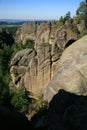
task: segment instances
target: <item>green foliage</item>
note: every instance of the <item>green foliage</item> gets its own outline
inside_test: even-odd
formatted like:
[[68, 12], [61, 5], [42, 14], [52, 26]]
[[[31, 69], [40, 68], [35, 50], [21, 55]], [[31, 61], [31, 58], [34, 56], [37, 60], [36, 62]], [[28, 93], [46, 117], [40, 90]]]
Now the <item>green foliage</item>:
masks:
[[65, 18], [64, 16], [65, 20], [67, 20], [71, 18], [71, 14], [70, 11], [68, 11], [65, 16]]
[[2, 77], [0, 77], [0, 104], [9, 105], [10, 101], [10, 97], [9, 88], [6, 84], [6, 81], [5, 83]]
[[10, 62], [13, 55], [20, 50], [27, 48], [34, 48], [34, 42], [32, 40], [28, 40], [25, 45], [21, 44], [14, 44], [11, 46], [7, 45], [6, 43], [2, 43], [2, 47], [0, 49], [0, 104], [8, 104], [9, 101], [9, 104], [11, 99], [11, 104], [17, 109], [22, 112], [22, 111], [26, 110], [28, 106], [30, 101], [28, 97], [24, 91], [20, 90], [19, 89], [17, 93], [17, 90], [13, 91], [12, 89], [12, 93], [9, 93], [9, 84], [11, 80], [10, 73]]
[[23, 49], [27, 48], [31, 48], [34, 49], [34, 45], [35, 45], [34, 41], [30, 39], [27, 39], [25, 44], [23, 45]]
[[64, 25], [65, 23], [68, 19], [71, 19], [71, 14], [69, 10], [64, 17], [63, 20]]
[[81, 23], [82, 20], [84, 20], [86, 9], [86, 4], [84, 0], [83, 2], [81, 2], [77, 10], [76, 11], [76, 16], [75, 20], [76, 18], [76, 22], [77, 24]]
[[41, 112], [47, 108], [48, 107], [48, 103], [47, 102], [43, 100], [43, 96], [39, 96], [37, 100], [36, 99], [37, 107], [37, 112]]
[[14, 43], [11, 47], [11, 51], [13, 52], [12, 56], [13, 56], [19, 51], [27, 48], [31, 48], [34, 49], [34, 44], [35, 44], [33, 40], [26, 40], [26, 43], [25, 44], [19, 43]]
[[15, 88], [11, 88], [10, 92], [11, 98], [12, 96], [11, 101], [11, 105], [20, 112], [24, 112], [24, 111], [28, 110], [31, 100], [28, 96], [28, 94], [24, 89], [20, 88], [19, 89]]
[[3, 46], [3, 49], [0, 49], [0, 103], [2, 104], [6, 104], [6, 101], [9, 100], [10, 97], [9, 92], [9, 86], [8, 88], [9, 84], [11, 78], [10, 77], [9, 68], [10, 70], [9, 65], [11, 54], [10, 47], [5, 44]]
[[9, 88], [9, 84], [11, 80], [10, 75], [10, 63], [11, 57], [14, 52], [15, 47], [13, 50], [10, 46], [8, 46], [5, 44], [3, 44], [3, 49], [0, 49], [0, 104], [5, 104], [7, 105], [11, 103], [11, 105], [19, 111], [21, 112], [25, 111], [28, 107], [30, 100], [28, 97], [28, 94], [24, 91], [21, 90], [23, 89], [16, 89], [12, 90], [12, 88], [10, 92]]
[[10, 34], [15, 35], [16, 32], [18, 28], [18, 26], [10, 26], [6, 27], [6, 28]]
[[26, 41], [26, 43], [24, 45], [20, 43], [15, 43], [11, 46], [10, 50], [12, 53], [11, 58], [13, 58], [15, 54], [21, 50], [28, 48], [30, 48], [34, 49], [34, 41], [33, 40], [30, 40]]
[[76, 15], [82, 17], [83, 19], [84, 16], [85, 10], [86, 8], [85, 7], [86, 5], [84, 0], [83, 2], [81, 2], [76, 12]]
[[65, 22], [69, 19], [71, 19], [71, 14], [69, 10], [64, 17], [62, 15], [60, 18], [58, 22], [57, 23], [58, 28], [60, 28], [63, 24], [64, 26]]
[[13, 56], [19, 51], [23, 49], [23, 44], [19, 43], [20, 44], [14, 43], [11, 47], [11, 51], [13, 52], [12, 55]]
[[12, 52], [11, 53], [10, 47], [5, 44], [3, 44], [3, 49], [0, 49], [0, 70], [2, 71], [3, 75], [4, 75], [9, 72], [9, 65]]
[[0, 33], [0, 49], [3, 49], [3, 45], [5, 44], [10, 46], [14, 43], [14, 39], [12, 35], [13, 34], [8, 33], [6, 29], [4, 28], [2, 28], [2, 31]]
[[81, 32], [81, 36], [87, 35], [87, 28], [83, 28], [83, 30]]
[[57, 23], [58, 28], [60, 28], [63, 24], [64, 26], [64, 19], [62, 15]]

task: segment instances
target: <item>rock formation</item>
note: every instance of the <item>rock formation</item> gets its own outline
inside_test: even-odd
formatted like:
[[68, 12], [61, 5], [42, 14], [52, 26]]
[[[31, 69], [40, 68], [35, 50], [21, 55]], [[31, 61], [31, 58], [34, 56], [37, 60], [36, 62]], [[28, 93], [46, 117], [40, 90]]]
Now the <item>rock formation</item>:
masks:
[[29, 39], [35, 40], [36, 38], [36, 34], [37, 26], [38, 26], [36, 22], [26, 22], [28, 23], [24, 23], [21, 28], [18, 29], [16, 33], [15, 40], [17, 43], [23, 42], [23, 43], [27, 42], [25, 41]]
[[[26, 49], [18, 52], [14, 57], [11, 62], [11, 68], [10, 72], [11, 72], [12, 79], [14, 86], [19, 87], [24, 87], [30, 92], [35, 95], [37, 95], [45, 88], [52, 78], [54, 76], [58, 62], [59, 59], [61, 54], [65, 47], [69, 46], [73, 42], [79, 38], [78, 31], [74, 24], [73, 24], [71, 20], [70, 20], [66, 22], [64, 26], [58, 30], [57, 25], [56, 26], [55, 22], [51, 23], [42, 23], [39, 25], [36, 24], [38, 23], [27, 23], [22, 26], [19, 32], [19, 35], [25, 38], [21, 39], [23, 42], [28, 38], [32, 38], [32, 36], [35, 40], [35, 50], [30, 49]], [[44, 41], [43, 39], [44, 37]], [[26, 37], [27, 36], [29, 37]], [[19, 39], [20, 41], [20, 38]], [[51, 38], [53, 39], [50, 39]]]
[[61, 26], [61, 28], [58, 28], [57, 22], [53, 21], [55, 22], [43, 22], [39, 24], [40, 23], [34, 22], [28, 22], [23, 24], [21, 28], [19, 28], [17, 32], [15, 37], [15, 41], [18, 43], [22, 42], [24, 44], [27, 42], [25, 41], [30, 39], [34, 40], [37, 44], [45, 43], [54, 44], [55, 42], [62, 47], [64, 47], [67, 42], [72, 39], [77, 40], [79, 36], [78, 35], [79, 33], [77, 28], [71, 19], [68, 19], [70, 20], [66, 21], [65, 25]]
[[[32, 118], [31, 121], [34, 130], [50, 130], [48, 129], [55, 130], [87, 130], [87, 109], [86, 111], [87, 103], [87, 35], [80, 39], [78, 41], [79, 35], [77, 28], [74, 25], [71, 20], [67, 22], [66, 22], [64, 26], [63, 26], [58, 30], [56, 30], [55, 26], [54, 28], [50, 28], [55, 24], [49, 23], [45, 23], [44, 22], [45, 26], [42, 24], [37, 26], [36, 22], [34, 27], [33, 28], [36, 30], [30, 29], [34, 31], [31, 34], [35, 36], [35, 49], [29, 49], [29, 48], [19, 51], [13, 58], [11, 62], [11, 68], [10, 70], [12, 78], [13, 85], [17, 87], [25, 87], [27, 91], [31, 92], [31, 96], [36, 96], [40, 94], [43, 94], [45, 100], [48, 101], [49, 105], [47, 110], [44, 112], [47, 112], [39, 116], [39, 113]], [[24, 34], [24, 39], [20, 40], [26, 41], [26, 37], [25, 32], [27, 34], [29, 30], [25, 31]], [[50, 36], [52, 36], [54, 42], [50, 41]], [[30, 34], [29, 34], [27, 38], [30, 38]], [[38, 32], [37, 28], [39, 28]], [[41, 29], [42, 27], [42, 31], [41, 33]], [[55, 37], [54, 35], [55, 32]]]
[[86, 124], [87, 120], [87, 96], [79, 96], [68, 92], [61, 89], [57, 94], [53, 96], [52, 100], [50, 101], [48, 109], [44, 111], [44, 112], [40, 117], [40, 113], [39, 113], [33, 117], [31, 121], [32, 121], [32, 126], [37, 130], [51, 130], [49, 129], [54, 130], [87, 130], [87, 122]]
[[57, 65], [57, 70], [55, 71], [57, 71], [55, 75], [51, 81], [44, 90], [43, 95], [44, 93], [44, 97], [48, 102], [51, 101], [52, 97], [61, 89], [63, 89], [69, 92], [70, 92], [80, 95], [84, 95], [87, 91], [87, 36], [84, 36], [84, 37], [75, 42], [70, 46], [67, 48], [66, 48], [61, 57]]

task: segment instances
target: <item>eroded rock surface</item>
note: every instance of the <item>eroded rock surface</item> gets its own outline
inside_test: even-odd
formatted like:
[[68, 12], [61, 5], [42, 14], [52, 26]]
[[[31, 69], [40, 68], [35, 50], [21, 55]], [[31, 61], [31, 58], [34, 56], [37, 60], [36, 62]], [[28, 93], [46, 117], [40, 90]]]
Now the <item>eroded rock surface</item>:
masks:
[[86, 93], [87, 91], [87, 36], [84, 36], [84, 37], [75, 42], [70, 46], [67, 48], [66, 48], [61, 57], [57, 65], [57, 71], [55, 75], [51, 81], [44, 90], [44, 96], [46, 100], [50, 101], [52, 98], [61, 88], [69, 92], [76, 93], [74, 94], [82, 95]]
[[[50, 81], [54, 75], [56, 71], [57, 66], [59, 61], [59, 59], [64, 49], [74, 42], [76, 40], [79, 38], [78, 31], [76, 27], [73, 23], [72, 20], [70, 20], [66, 22], [64, 26], [63, 26], [59, 29], [57, 28], [57, 24], [54, 22], [49, 22], [41, 23], [39, 26], [38, 24], [34, 22], [35, 23], [29, 22], [31, 23], [26, 23], [20, 28], [19, 35], [18, 33], [19, 39], [18, 38], [19, 42], [22, 34], [22, 42], [26, 41], [28, 39], [26, 38], [35, 40], [35, 45], [34, 50], [30, 49], [26, 49], [18, 52], [14, 57], [11, 62], [11, 70], [10, 70], [12, 78], [12, 83], [13, 81], [14, 86], [19, 87], [24, 87], [30, 92], [35, 95], [38, 95], [47, 85]], [[30, 37], [31, 35], [31, 39]], [[27, 36], [29, 37], [26, 37]]]
[[40, 113], [39, 113], [32, 118], [31, 122], [35, 129], [42, 130], [40, 129], [45, 130], [51, 130], [49, 129], [54, 130], [86, 130], [87, 128], [87, 108], [86, 110], [87, 106], [87, 96], [79, 96], [72, 93], [67, 92], [67, 91], [62, 90], [58, 90], [60, 91], [55, 95], [54, 96], [50, 102], [49, 101], [49, 106], [47, 110], [40, 116]]
[[21, 28], [19, 28], [17, 32], [15, 37], [15, 41], [18, 43], [22, 42], [24, 45], [26, 42], [26, 40], [30, 39], [34, 40], [36, 44], [40, 44], [45, 43], [54, 44], [56, 42], [57, 45], [62, 48], [66, 46], [65, 45], [68, 41], [72, 39], [77, 40], [79, 36], [79, 32], [77, 28], [71, 19], [67, 20], [69, 21], [66, 21], [65, 25], [61, 26], [61, 28], [58, 28], [57, 22], [44, 22], [39, 24], [36, 22], [28, 22], [23, 24]]

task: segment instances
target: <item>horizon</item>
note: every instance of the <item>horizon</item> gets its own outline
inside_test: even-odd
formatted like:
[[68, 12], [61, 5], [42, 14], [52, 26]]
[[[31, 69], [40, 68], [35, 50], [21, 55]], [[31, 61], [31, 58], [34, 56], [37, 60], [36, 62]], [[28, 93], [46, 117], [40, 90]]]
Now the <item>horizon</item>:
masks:
[[2, 19], [21, 20], [27, 20], [25, 21], [30, 20], [34, 21], [37, 20], [58, 20], [61, 16], [65, 16], [68, 11], [70, 11], [71, 15], [71, 17], [75, 16], [76, 11], [80, 4], [80, 2], [85, 1], [83, 0], [73, 0], [72, 2], [69, 0], [60, 0], [62, 1], [54, 0], [41, 0], [43, 1], [39, 0], [0, 0], [0, 20]]

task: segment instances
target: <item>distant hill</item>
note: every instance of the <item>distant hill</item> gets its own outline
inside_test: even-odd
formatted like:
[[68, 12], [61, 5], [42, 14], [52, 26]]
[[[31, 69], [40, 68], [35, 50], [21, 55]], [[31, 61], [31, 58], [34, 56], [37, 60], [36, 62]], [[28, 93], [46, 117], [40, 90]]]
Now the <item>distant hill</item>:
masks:
[[33, 20], [29, 19], [29, 20], [15, 19], [0, 19], [0, 25], [22, 25], [23, 23], [30, 22], [34, 22], [41, 23], [47, 21], [55, 21], [53, 20]]
[[14, 20], [0, 20], [0, 25], [21, 25], [27, 21], [20, 21], [16, 20], [18, 21]]

